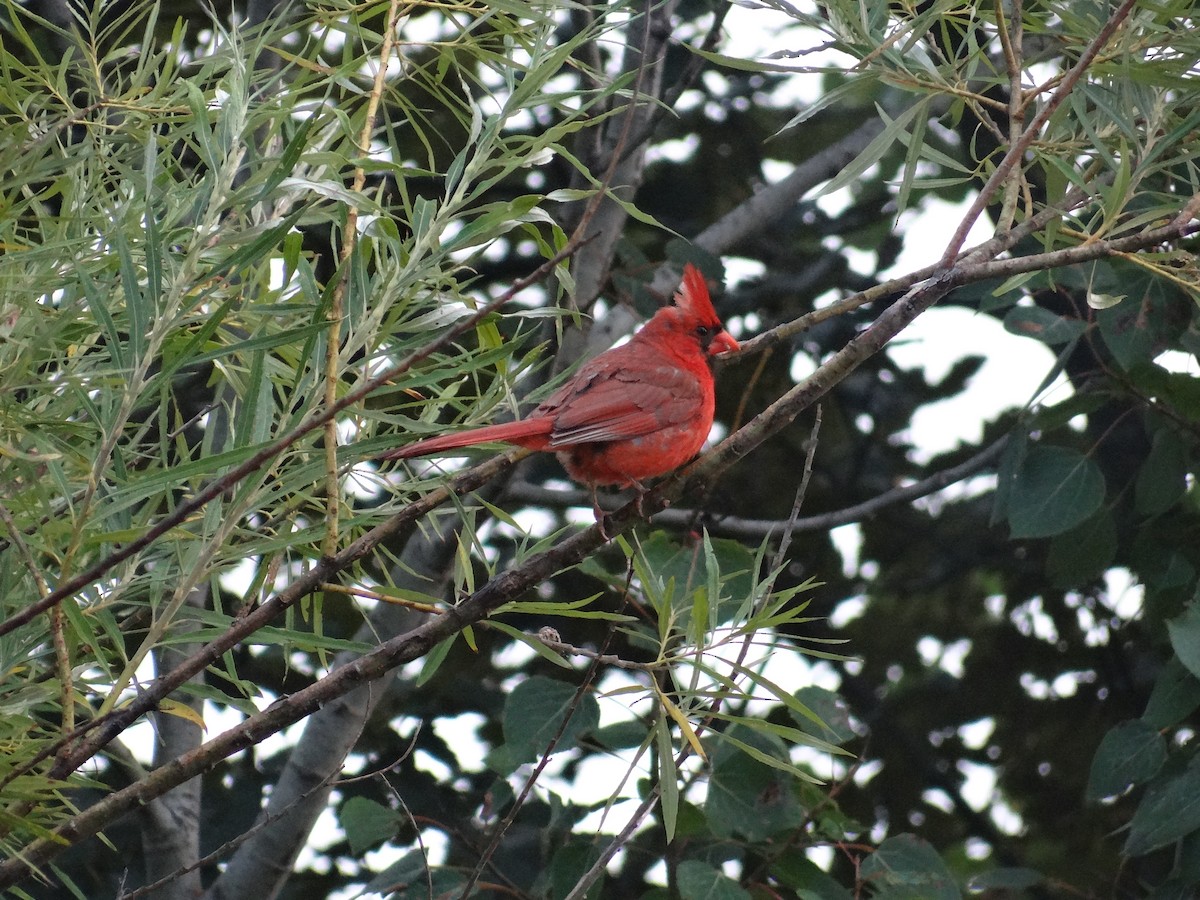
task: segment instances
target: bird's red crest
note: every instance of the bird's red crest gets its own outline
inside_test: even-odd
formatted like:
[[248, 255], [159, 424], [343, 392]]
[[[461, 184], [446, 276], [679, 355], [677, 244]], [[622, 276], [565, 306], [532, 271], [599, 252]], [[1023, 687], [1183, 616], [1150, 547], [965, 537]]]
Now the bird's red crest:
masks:
[[681, 285], [675, 296], [675, 303], [680, 309], [702, 321], [718, 321], [718, 317], [712, 304], [706, 280], [698, 268], [691, 263], [687, 263], [684, 268]]

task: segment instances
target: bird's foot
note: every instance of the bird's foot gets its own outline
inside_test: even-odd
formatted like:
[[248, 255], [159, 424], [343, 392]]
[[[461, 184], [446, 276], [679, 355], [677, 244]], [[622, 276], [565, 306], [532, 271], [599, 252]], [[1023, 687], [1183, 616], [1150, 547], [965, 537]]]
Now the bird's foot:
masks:
[[644, 498], [649, 489], [640, 482], [634, 480], [630, 482], [635, 492], [634, 503], [635, 510], [639, 518], [646, 518], [644, 506]]
[[607, 530], [606, 521], [606, 513], [600, 506], [597, 494], [594, 487], [592, 488], [593, 511], [596, 523], [602, 538], [606, 541], [610, 540], [612, 536]]

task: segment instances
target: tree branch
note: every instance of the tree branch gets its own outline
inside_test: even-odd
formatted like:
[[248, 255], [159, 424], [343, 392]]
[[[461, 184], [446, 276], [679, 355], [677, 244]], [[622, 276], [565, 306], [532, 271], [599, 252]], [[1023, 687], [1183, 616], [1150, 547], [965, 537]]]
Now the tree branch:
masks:
[[1123, 0], [1122, 4], [1109, 18], [1096, 36], [1087, 46], [1077, 62], [1065, 75], [1050, 98], [1021, 134], [1019, 139], [1012, 144], [967, 211], [947, 246], [941, 262], [944, 266], [956, 258], [971, 228], [991, 199], [992, 195], [1024, 158], [1026, 153], [1052, 115], [1082, 78], [1100, 50], [1134, 8], [1137, 0]]

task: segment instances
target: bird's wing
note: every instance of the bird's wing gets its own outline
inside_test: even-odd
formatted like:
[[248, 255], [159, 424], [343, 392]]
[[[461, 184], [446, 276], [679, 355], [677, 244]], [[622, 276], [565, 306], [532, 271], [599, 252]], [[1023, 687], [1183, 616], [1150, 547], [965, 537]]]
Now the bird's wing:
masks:
[[703, 401], [702, 387], [694, 374], [674, 366], [663, 365], [632, 368], [620, 367], [605, 367], [576, 379], [557, 395], [549, 398], [541, 408], [554, 419], [550, 437], [550, 449], [579, 444], [636, 438], [688, 421], [695, 416]]

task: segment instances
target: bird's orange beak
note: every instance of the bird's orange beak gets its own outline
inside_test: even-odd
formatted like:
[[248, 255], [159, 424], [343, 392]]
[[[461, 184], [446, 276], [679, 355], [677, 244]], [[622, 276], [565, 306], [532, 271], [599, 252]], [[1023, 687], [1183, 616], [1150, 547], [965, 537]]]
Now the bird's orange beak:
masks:
[[709, 346], [708, 351], [710, 355], [716, 355], [729, 352], [737, 352], [740, 348], [738, 342], [726, 331], [722, 329], [713, 338]]

